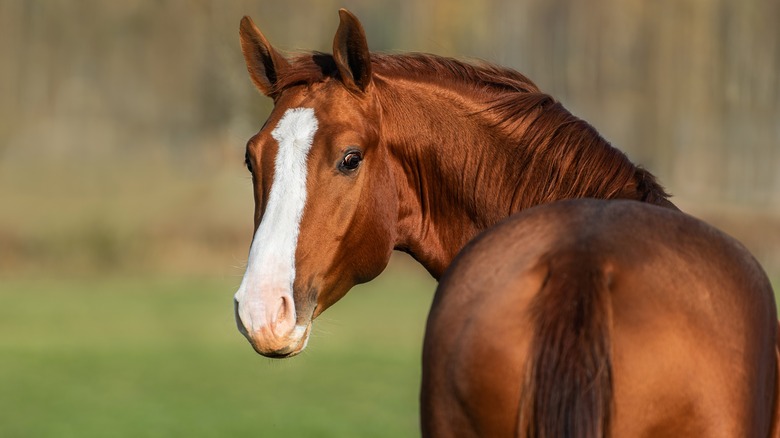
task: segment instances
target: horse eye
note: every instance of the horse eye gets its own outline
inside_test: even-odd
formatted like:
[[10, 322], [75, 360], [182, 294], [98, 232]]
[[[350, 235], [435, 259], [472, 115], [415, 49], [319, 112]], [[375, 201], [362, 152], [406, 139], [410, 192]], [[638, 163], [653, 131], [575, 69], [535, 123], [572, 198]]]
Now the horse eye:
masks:
[[359, 151], [351, 151], [345, 155], [341, 163], [340, 167], [345, 170], [355, 170], [359, 165], [362, 160], [362, 157]]

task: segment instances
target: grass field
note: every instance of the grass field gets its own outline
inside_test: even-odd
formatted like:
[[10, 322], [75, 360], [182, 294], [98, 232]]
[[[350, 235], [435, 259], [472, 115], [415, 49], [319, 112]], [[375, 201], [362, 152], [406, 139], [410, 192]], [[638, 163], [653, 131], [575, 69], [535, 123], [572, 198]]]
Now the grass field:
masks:
[[0, 279], [0, 437], [211, 437], [215, 436], [376, 437], [416, 436], [421, 342], [426, 314], [435, 284], [423, 272], [396, 265], [374, 282], [353, 289], [344, 299], [317, 320], [310, 345], [302, 355], [288, 360], [272, 360], [256, 355], [234, 327], [231, 298], [239, 278], [97, 277], [64, 280], [42, 279]]
[[298, 357], [280, 361], [263, 358], [255, 353], [235, 328], [231, 299], [239, 278], [134, 278], [123, 276], [62, 280], [40, 279], [0, 279], [0, 437], [102, 437], [239, 436], [393, 437], [417, 435], [421, 343], [426, 314], [435, 285], [419, 271], [395, 268], [368, 285], [355, 288], [340, 302], [317, 320], [308, 349]]

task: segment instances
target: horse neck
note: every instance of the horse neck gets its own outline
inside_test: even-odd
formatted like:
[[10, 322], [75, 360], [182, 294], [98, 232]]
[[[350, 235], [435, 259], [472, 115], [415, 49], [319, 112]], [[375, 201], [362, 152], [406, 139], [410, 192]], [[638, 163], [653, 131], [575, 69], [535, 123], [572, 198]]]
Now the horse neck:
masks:
[[392, 157], [399, 200], [399, 211], [396, 249], [408, 252], [438, 279], [464, 245], [481, 231], [522, 209], [557, 200], [583, 197], [633, 199], [674, 207], [651, 174], [635, 166], [619, 151], [613, 148], [589, 125], [573, 116], [546, 95], [535, 94], [542, 101], [520, 117], [504, 117], [488, 108], [502, 106], [496, 99], [490, 105], [470, 99], [467, 91], [405, 80], [391, 81], [385, 78], [380, 82], [378, 97], [382, 114], [382, 141]]

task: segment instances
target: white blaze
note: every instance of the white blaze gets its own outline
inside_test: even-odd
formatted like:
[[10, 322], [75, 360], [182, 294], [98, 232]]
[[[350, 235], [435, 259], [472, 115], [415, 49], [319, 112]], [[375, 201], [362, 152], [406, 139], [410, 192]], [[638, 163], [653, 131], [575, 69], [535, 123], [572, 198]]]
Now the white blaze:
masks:
[[235, 298], [239, 305], [239, 315], [247, 330], [254, 331], [274, 321], [267, 320], [269, 312], [278, 309], [282, 296], [289, 297], [289, 303], [293, 303], [293, 284], [295, 277], [295, 254], [301, 219], [306, 200], [307, 159], [318, 124], [313, 108], [294, 108], [287, 110], [271, 134], [278, 143], [278, 150], [275, 160], [274, 175], [269, 197], [263, 217], [251, 244], [246, 271]]

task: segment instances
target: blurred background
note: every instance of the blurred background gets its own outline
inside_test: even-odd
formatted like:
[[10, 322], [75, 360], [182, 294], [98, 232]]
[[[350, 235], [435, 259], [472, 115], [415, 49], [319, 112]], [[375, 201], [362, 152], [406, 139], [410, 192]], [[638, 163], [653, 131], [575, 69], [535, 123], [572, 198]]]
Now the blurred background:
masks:
[[250, 14], [273, 44], [284, 51], [330, 50], [340, 7], [348, 7], [362, 19], [372, 51], [422, 51], [491, 61], [519, 69], [661, 180], [683, 209], [708, 221], [743, 241], [762, 263], [778, 289], [780, 279], [780, 5], [776, 0], [621, 0], [345, 1], [91, 0], [0, 0], [0, 436], [202, 436], [248, 433], [261, 436], [415, 436], [422, 328], [435, 284], [412, 260], [400, 255], [377, 281], [357, 288], [319, 320], [310, 346], [302, 356], [285, 362], [259, 358], [234, 328], [231, 298], [240, 281], [252, 231], [252, 198], [249, 175], [243, 166], [245, 141], [260, 128], [272, 105], [252, 87], [238, 46], [238, 21]]

